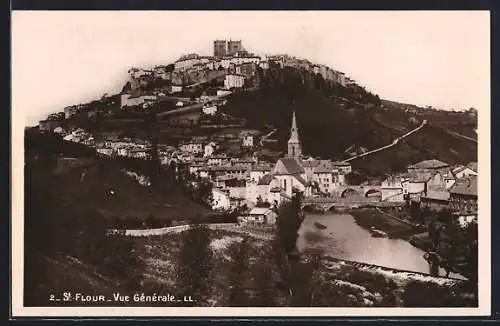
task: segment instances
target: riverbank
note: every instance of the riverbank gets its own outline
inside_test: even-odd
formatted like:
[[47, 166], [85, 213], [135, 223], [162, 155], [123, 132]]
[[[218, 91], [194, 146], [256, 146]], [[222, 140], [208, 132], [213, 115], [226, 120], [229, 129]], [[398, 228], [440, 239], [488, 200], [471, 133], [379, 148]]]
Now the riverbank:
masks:
[[[474, 297], [464, 288], [462, 281], [381, 267], [363, 263], [353, 262], [322, 255], [320, 266], [316, 273], [312, 276], [307, 273], [309, 269], [307, 261], [308, 254], [304, 253], [299, 262], [293, 263], [295, 284], [300, 287], [309, 285], [312, 297], [310, 306], [343, 307], [401, 307], [418, 305], [431, 307], [456, 306], [464, 307], [478, 305]], [[271, 298], [267, 306], [287, 306], [287, 293], [282, 287], [273, 252], [272, 237], [255, 237], [264, 230], [248, 228], [236, 228], [232, 229], [210, 229], [211, 247], [214, 253], [211, 273], [213, 282], [211, 290], [206, 297], [211, 299], [204, 305], [213, 306], [230, 306], [232, 261], [230, 257], [231, 246], [246, 237], [252, 238], [249, 244], [249, 263], [245, 272], [245, 291], [244, 300], [246, 305], [258, 304], [259, 296], [265, 293]], [[166, 284], [175, 289], [174, 268], [180, 245], [180, 232], [158, 236], [134, 238], [141, 257], [146, 263], [144, 284], [145, 288], [155, 290], [161, 284]], [[266, 278], [265, 290], [261, 283]], [[433, 298], [424, 300], [427, 295]], [[418, 300], [413, 299], [417, 296]]]
[[390, 238], [398, 238], [408, 240], [414, 235], [424, 231], [422, 228], [416, 227], [397, 218], [391, 217], [390, 214], [385, 213], [375, 208], [359, 208], [355, 209], [351, 209], [347, 212], [354, 217], [356, 223], [363, 228], [372, 232], [375, 230], [381, 231], [386, 234]]

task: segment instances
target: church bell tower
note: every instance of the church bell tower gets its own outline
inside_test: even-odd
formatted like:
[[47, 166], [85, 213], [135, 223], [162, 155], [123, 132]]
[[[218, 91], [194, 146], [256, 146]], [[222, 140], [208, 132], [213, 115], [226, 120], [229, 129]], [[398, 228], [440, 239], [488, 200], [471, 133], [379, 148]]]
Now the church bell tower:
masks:
[[288, 148], [287, 157], [293, 158], [300, 159], [302, 155], [301, 147], [298, 132], [298, 128], [297, 128], [295, 111], [293, 111], [292, 124], [290, 133], [290, 137], [288, 141]]

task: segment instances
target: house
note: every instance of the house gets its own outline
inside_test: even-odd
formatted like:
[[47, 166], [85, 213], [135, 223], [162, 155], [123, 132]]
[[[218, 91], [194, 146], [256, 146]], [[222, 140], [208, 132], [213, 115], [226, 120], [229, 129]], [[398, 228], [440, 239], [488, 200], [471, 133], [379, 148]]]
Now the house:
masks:
[[255, 205], [260, 202], [263, 203], [267, 203], [271, 204], [273, 200], [270, 191], [273, 186], [274, 177], [268, 173], [259, 178], [250, 178], [246, 183], [246, 197], [248, 205], [251, 207]]
[[449, 168], [449, 164], [435, 159], [430, 159], [432, 160], [425, 160], [409, 166], [407, 169], [408, 173], [416, 172], [414, 173], [431, 172], [445, 171]]
[[52, 131], [56, 128], [61, 126], [63, 124], [62, 121], [58, 120], [41, 120], [43, 121], [39, 121], [39, 130], [42, 131]]
[[398, 176], [390, 176], [384, 180], [381, 185], [381, 201], [394, 202], [404, 202], [405, 200], [403, 191], [402, 178]]
[[177, 70], [183, 71], [188, 69], [201, 62], [201, 61], [198, 55], [194, 54], [190, 54], [185, 56], [184, 56], [179, 59], [175, 62], [174, 63], [174, 69]]
[[478, 175], [477, 171], [468, 166], [460, 165], [459, 165], [454, 168], [451, 171], [455, 177], [456, 178], [458, 179], [469, 176], [476, 176]]
[[256, 73], [256, 64], [252, 62], [246, 62], [239, 65], [236, 65], [234, 70], [235, 74], [241, 75], [247, 77], [245, 78], [250, 78], [254, 76]]
[[204, 146], [204, 157], [208, 157], [212, 156], [212, 155], [216, 149], [217, 146], [216, 146], [215, 142], [210, 142]]
[[265, 70], [269, 69], [269, 61], [265, 60], [261, 60], [263, 61], [260, 61], [259, 66], [261, 69]]
[[135, 93], [133, 94], [122, 94], [120, 98], [120, 107], [123, 109], [127, 107], [136, 106], [142, 106], [145, 102], [150, 101], [156, 101], [158, 96], [150, 94], [152, 95], [145, 94], [147, 95], [140, 95], [139, 93]]
[[208, 157], [208, 165], [213, 166], [221, 166], [225, 165], [229, 163], [229, 159], [227, 156], [223, 155], [214, 155]]
[[468, 167], [477, 173], [478, 171], [478, 166], [477, 162], [470, 162], [467, 164], [467, 168]]
[[79, 109], [78, 106], [71, 106], [64, 108], [65, 119], [69, 119], [76, 114], [77, 114]]
[[246, 183], [244, 179], [242, 180], [237, 179], [234, 179], [230, 180], [226, 180], [226, 184], [225, 185], [229, 191], [229, 194], [230, 198], [246, 199]]
[[215, 105], [204, 105], [202, 109], [203, 113], [207, 115], [215, 115], [216, 112], [217, 114], [217, 106]]
[[199, 154], [204, 152], [204, 147], [202, 142], [191, 141], [187, 141], [189, 142], [182, 143], [179, 148], [182, 152], [195, 154]]
[[243, 223], [259, 224], [274, 225], [276, 222], [277, 215], [272, 209], [268, 208], [258, 207], [254, 207], [245, 215], [238, 220]]
[[427, 185], [428, 181], [432, 178], [432, 173], [429, 172], [425, 173], [405, 173], [402, 182], [404, 198], [414, 201], [419, 202], [422, 195], [426, 195], [425, 194], [427, 190]]
[[98, 148], [96, 149], [97, 153], [107, 156], [112, 156], [113, 152], [113, 149], [109, 148]]
[[245, 82], [245, 78], [243, 75], [231, 74], [227, 74], [224, 81], [224, 87], [227, 89], [237, 88], [241, 88], [243, 87]]
[[313, 172], [314, 173], [313, 180], [317, 185], [319, 189], [320, 192], [323, 193], [329, 194], [333, 192], [334, 188], [334, 177], [335, 177], [332, 172], [332, 169], [327, 166], [321, 165], [317, 167], [316, 167]]
[[477, 221], [478, 201], [477, 176], [469, 176], [457, 180], [453, 186], [449, 189], [450, 197], [450, 208], [452, 211], [454, 216], [462, 226], [473, 221]]
[[204, 164], [198, 163], [194, 163], [189, 166], [189, 173], [193, 175], [199, 175], [199, 170], [204, 167]]
[[231, 207], [231, 203], [229, 195], [229, 192], [218, 188], [213, 188], [212, 191], [212, 209], [215, 210], [229, 210]]
[[59, 134], [64, 134], [65, 132], [64, 130], [61, 126], [57, 126], [59, 127], [54, 128], [53, 132]]
[[243, 167], [246, 169], [250, 170], [255, 163], [254, 159], [250, 158], [243, 158], [239, 159], [232, 159], [230, 162], [232, 167], [233, 166], [238, 166]]
[[420, 198], [421, 207], [426, 207], [433, 211], [439, 211], [445, 209], [449, 207], [449, 203], [450, 193], [447, 191], [428, 191], [425, 195]]
[[230, 95], [232, 92], [228, 90], [227, 90], [220, 89], [216, 91], [216, 95], [219, 97]]
[[251, 183], [252, 182], [259, 182], [260, 179], [271, 172], [272, 168], [270, 165], [266, 164], [257, 164], [253, 166], [252, 166], [250, 170], [250, 175], [249, 175]]
[[182, 92], [183, 88], [182, 86], [178, 85], [173, 85], [169, 86], [167, 90], [168, 90], [169, 93], [177, 93]]
[[350, 163], [346, 162], [335, 161], [331, 163], [333, 167], [338, 169], [339, 170], [339, 174], [344, 175], [352, 172], [352, 167]]
[[254, 145], [254, 140], [253, 135], [247, 134], [248, 135], [243, 135], [243, 139], [242, 146], [245, 147], [253, 147]]

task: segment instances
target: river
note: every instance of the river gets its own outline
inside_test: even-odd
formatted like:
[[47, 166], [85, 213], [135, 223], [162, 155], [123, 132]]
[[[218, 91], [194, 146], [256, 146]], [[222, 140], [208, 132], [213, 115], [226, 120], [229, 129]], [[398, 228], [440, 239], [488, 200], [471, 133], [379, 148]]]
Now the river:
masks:
[[[393, 239], [373, 237], [368, 231], [359, 226], [351, 215], [334, 213], [324, 214], [315, 214], [307, 213], [299, 231], [299, 237], [297, 241], [297, 246], [300, 251], [310, 248], [319, 248], [323, 249], [325, 254], [336, 258], [373, 264], [398, 269], [426, 273], [430, 273], [429, 265], [423, 256], [425, 252], [413, 246], [407, 241], [400, 239]], [[315, 224], [316, 222], [327, 227], [323, 229], [319, 229]], [[450, 272], [450, 277], [454, 277], [463, 278], [459, 275]], [[440, 269], [440, 275], [445, 275], [444, 270]]]

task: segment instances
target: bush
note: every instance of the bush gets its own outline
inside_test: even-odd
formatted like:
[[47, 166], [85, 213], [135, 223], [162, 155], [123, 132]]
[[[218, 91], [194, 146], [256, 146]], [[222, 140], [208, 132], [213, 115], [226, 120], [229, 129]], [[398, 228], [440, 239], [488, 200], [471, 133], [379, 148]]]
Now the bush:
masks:
[[474, 306], [474, 298], [469, 299], [456, 292], [454, 288], [450, 289], [450, 286], [441, 286], [431, 282], [410, 281], [406, 286], [402, 297], [404, 306], [407, 307], [467, 307]]

